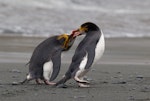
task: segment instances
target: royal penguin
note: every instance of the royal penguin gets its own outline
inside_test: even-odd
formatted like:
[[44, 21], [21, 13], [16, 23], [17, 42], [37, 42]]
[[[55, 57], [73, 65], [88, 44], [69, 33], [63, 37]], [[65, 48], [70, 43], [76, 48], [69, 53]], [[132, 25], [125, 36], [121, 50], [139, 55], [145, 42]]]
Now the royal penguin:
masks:
[[47, 85], [52, 85], [56, 83], [52, 82], [57, 76], [60, 70], [61, 62], [61, 53], [70, 49], [73, 44], [75, 40], [76, 36], [75, 34], [68, 35], [66, 34], [61, 34], [63, 35], [58, 35], [50, 37], [42, 42], [37, 46], [33, 52], [33, 53], [28, 64], [29, 66], [29, 73], [27, 75], [26, 79], [22, 82], [19, 83], [22, 84], [23, 84], [30, 81], [31, 80], [35, 80], [37, 84], [45, 83]]
[[81, 42], [79, 44], [76, 49], [70, 65], [69, 68], [61, 80], [60, 80], [54, 85], [57, 87], [68, 87], [65, 84], [65, 82], [72, 78], [78, 83], [79, 87], [90, 87], [89, 82], [90, 81], [85, 80], [84, 77], [87, 72], [91, 69], [92, 65], [98, 61], [100, 59], [104, 52], [105, 48], [105, 42], [103, 33], [101, 29], [95, 24], [91, 22], [87, 22], [87, 23], [82, 24], [80, 28], [76, 30], [76, 36], [85, 34], [85, 36]]

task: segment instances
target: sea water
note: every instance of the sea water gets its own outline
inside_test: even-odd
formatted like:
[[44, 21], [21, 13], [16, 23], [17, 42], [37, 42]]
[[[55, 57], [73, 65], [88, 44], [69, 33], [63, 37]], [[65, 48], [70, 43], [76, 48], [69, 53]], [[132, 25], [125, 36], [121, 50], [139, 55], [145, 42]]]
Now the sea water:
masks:
[[150, 0], [0, 0], [0, 35], [11, 35], [32, 36], [30, 37], [39, 36], [44, 37], [58, 34], [67, 33], [71, 33], [71, 31], [77, 29], [82, 23], [90, 21], [96, 23], [103, 30], [105, 37], [150, 37]]

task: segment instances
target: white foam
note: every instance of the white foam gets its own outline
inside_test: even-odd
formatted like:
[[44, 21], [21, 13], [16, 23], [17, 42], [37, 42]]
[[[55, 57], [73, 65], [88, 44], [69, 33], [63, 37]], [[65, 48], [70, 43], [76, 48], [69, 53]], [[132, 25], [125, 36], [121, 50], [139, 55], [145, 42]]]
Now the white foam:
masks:
[[105, 13], [118, 14], [141, 14], [150, 13], [150, 11], [148, 8], [147, 10], [130, 8], [131, 9], [125, 8], [124, 9], [118, 8], [112, 8], [104, 7], [106, 8], [99, 6], [101, 5], [84, 5], [83, 3], [79, 4], [74, 3], [70, 0], [64, 0], [66, 1], [60, 0], [2, 0], [4, 1], [0, 1], [1, 2], [12, 5], [23, 6], [38, 7], [52, 9], [61, 9], [59, 10], [65, 9], [69, 9], [83, 11], [96, 11]]
[[[53, 34], [58, 34], [66, 32], [66, 28], [68, 30], [72, 30], [73, 27], [74, 29], [76, 24], [77, 26], [80, 22], [89, 20], [94, 21], [99, 23], [102, 18], [102, 20], [104, 19], [103, 23], [102, 23], [104, 27], [103, 30], [107, 30], [108, 31], [104, 33], [107, 38], [112, 37], [150, 37], [150, 33], [148, 33], [150, 29], [148, 26], [149, 23], [147, 22], [149, 18], [150, 10], [146, 8], [148, 7], [142, 6], [137, 7], [136, 4], [132, 4], [133, 6], [132, 8], [130, 3], [129, 7], [121, 8], [120, 5], [116, 6], [116, 4], [112, 2], [110, 2], [114, 5], [109, 4], [107, 5], [107, 0], [103, 2], [105, 2], [107, 6], [100, 6], [102, 4], [97, 4], [98, 0], [94, 1], [87, 0], [87, 2], [82, 1], [78, 0], [76, 1], [68, 0], [62, 1], [64, 0], [0, 0], [0, 4], [6, 4], [6, 8], [0, 10], [2, 17], [0, 21], [2, 22], [0, 25], [0, 35], [17, 36], [19, 35], [27, 37], [47, 37]], [[70, 14], [71, 15], [75, 13], [65, 13], [67, 15], [60, 15], [63, 17], [54, 18], [54, 22], [51, 18], [53, 16], [57, 16], [58, 11], [67, 12], [67, 10], [76, 11], [75, 14], [76, 15], [71, 18]], [[116, 17], [114, 20], [119, 22], [116, 23], [120, 23], [124, 22], [128, 25], [121, 27], [123, 26], [113, 26], [115, 25], [114, 21], [107, 23], [107, 18], [109, 22], [110, 21], [111, 21], [111, 17], [113, 14], [113, 18]], [[42, 10], [38, 13], [38, 9], [33, 9], [38, 7], [43, 8], [47, 8], [46, 11]], [[27, 16], [22, 16], [18, 13], [25, 11], [23, 10], [27, 11]], [[74, 20], [70, 20], [71, 24], [75, 24], [70, 27], [67, 23], [68, 19], [69, 18]], [[120, 15], [123, 16], [121, 15], [126, 14], [124, 19], [123, 20], [125, 21], [121, 21]], [[85, 18], [80, 19], [80, 14], [84, 17], [84, 12], [86, 13]], [[34, 11], [36, 11], [34, 17], [34, 14], [30, 13], [30, 9]], [[55, 8], [56, 12], [54, 11], [51, 17], [51, 14], [46, 14], [54, 10]], [[7, 18], [7, 13], [14, 16]], [[102, 13], [106, 13], [106, 19], [104, 18]], [[107, 27], [108, 26], [103, 24], [106, 22], [106, 24], [111, 25], [108, 29]], [[87, 12], [92, 13], [91, 16], [88, 16]], [[133, 16], [135, 17], [129, 16], [133, 14], [137, 14], [139, 15], [135, 15]], [[127, 26], [133, 26], [133, 32], [132, 29]], [[39, 16], [37, 20], [33, 18], [37, 17], [35, 16]], [[40, 17], [41, 21], [37, 22], [37, 21]], [[30, 23], [31, 19], [34, 22]], [[55, 23], [57, 22], [61, 21], [60, 22], [62, 23]], [[136, 3], [140, 5], [140, 2]], [[94, 13], [96, 13], [96, 15], [92, 15]], [[141, 29], [138, 32], [137, 29]], [[103, 17], [99, 19], [98, 17]], [[60, 20], [64, 20], [65, 24], [64, 22]], [[123, 32], [123, 31], [127, 31], [128, 32]], [[124, 1], [127, 5], [126, 1]], [[9, 9], [13, 9], [12, 11]], [[6, 12], [6, 14], [4, 13], [2, 12]], [[133, 7], [135, 6], [136, 8]], [[139, 26], [134, 26], [137, 25]]]

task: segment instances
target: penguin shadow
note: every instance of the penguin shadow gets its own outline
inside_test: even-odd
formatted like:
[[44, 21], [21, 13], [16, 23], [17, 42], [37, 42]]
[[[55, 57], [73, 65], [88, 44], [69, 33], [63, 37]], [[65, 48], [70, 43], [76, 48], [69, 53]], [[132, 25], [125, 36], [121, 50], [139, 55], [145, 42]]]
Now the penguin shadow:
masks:
[[43, 82], [39, 84], [38, 84], [33, 81], [26, 81], [26, 79], [23, 81], [19, 81], [17, 82], [15, 81], [11, 83], [4, 84], [2, 85], [6, 85], [19, 86], [46, 86], [53, 87], [53, 85], [47, 85]]
[[[91, 85], [88, 87], [81, 87], [77, 84], [80, 83], [74, 80], [75, 79], [70, 79], [66, 84], [62, 84], [58, 86], [55, 87], [58, 88], [66, 88], [70, 89], [74, 88], [81, 89], [88, 89], [92, 88], [90, 89], [95, 88], [100, 88], [102, 84], [103, 85], [106, 85], [110, 83], [108, 81], [94, 80], [90, 78], [86, 78], [87, 81], [89, 81], [88, 85]], [[87, 84], [88, 83], [85, 83], [83, 84]]]
[[3, 86], [10, 86], [23, 87], [28, 88], [37, 87], [37, 89], [43, 89], [41, 88], [45, 89], [45, 87], [48, 88], [46, 87], [51, 88], [57, 88], [55, 89], [60, 88], [60, 89], [63, 88], [61, 89], [65, 88], [69, 89], [76, 88], [84, 89], [89, 88], [100, 88], [101, 85], [106, 85], [110, 83], [111, 82], [101, 80], [97, 80], [89, 78], [86, 77], [87, 80], [89, 81], [90, 87], [80, 87], [78, 84], [77, 86], [78, 82], [77, 83], [74, 79], [70, 79], [67, 84], [62, 85], [58, 86], [52, 85], [47, 85], [43, 82], [44, 83], [37, 84], [35, 80], [31, 80], [26, 82], [23, 82], [27, 80], [26, 79], [21, 81], [22, 80], [18, 81], [14, 81], [7, 83], [0, 83], [1, 88]]

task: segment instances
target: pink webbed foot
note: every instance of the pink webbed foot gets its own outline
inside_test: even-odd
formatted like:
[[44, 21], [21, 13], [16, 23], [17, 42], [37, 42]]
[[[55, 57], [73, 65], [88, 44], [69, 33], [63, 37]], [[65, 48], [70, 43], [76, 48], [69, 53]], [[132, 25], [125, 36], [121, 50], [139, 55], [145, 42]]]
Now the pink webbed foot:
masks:
[[35, 79], [36, 83], [40, 85], [41, 84], [43, 84], [43, 81], [40, 79], [36, 79], [36, 81]]
[[47, 81], [49, 80], [44, 80], [44, 83], [47, 85], [55, 85], [57, 83], [51, 82]]

